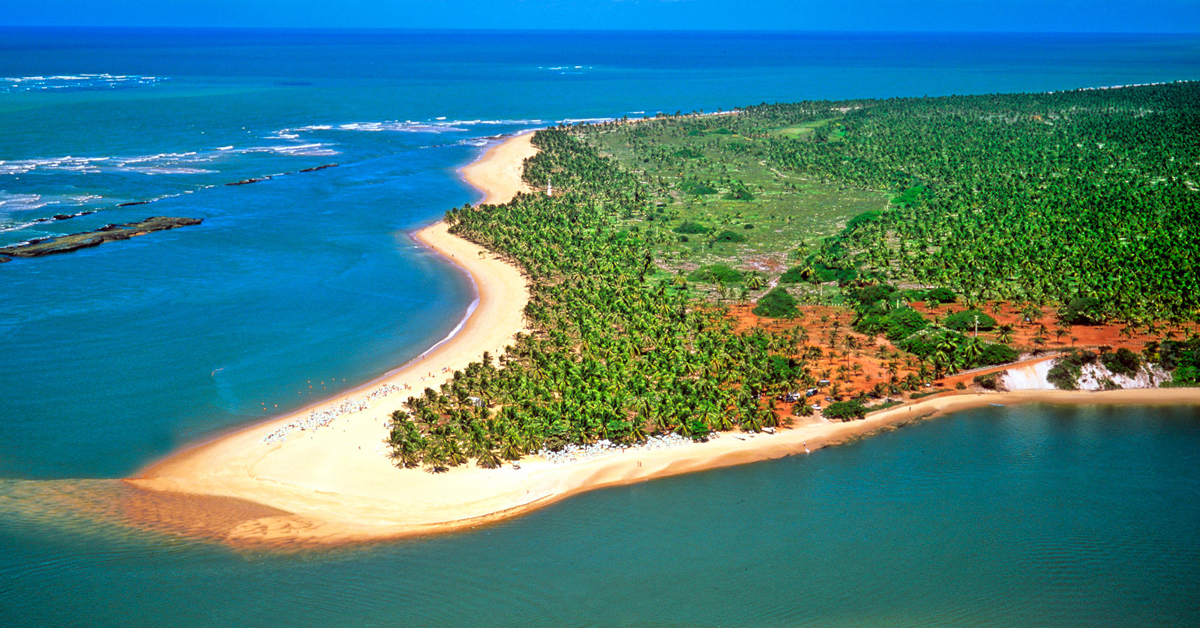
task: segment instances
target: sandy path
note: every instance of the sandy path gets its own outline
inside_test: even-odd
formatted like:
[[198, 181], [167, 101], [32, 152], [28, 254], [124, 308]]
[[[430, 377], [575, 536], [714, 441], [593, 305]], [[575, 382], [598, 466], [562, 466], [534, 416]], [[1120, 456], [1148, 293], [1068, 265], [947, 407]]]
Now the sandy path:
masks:
[[[410, 392], [406, 390], [367, 403], [367, 410], [338, 418], [330, 427], [294, 433], [282, 444], [263, 444], [262, 437], [308, 411], [251, 427], [185, 451], [154, 465], [128, 484], [144, 489], [145, 500], [129, 499], [126, 517], [136, 524], [163, 529], [166, 509], [192, 517], [175, 516], [169, 528], [241, 545], [314, 545], [362, 541], [449, 530], [509, 517], [586, 490], [678, 474], [794, 455], [949, 411], [992, 404], [1027, 403], [1175, 405], [1200, 403], [1200, 388], [1087, 392], [1038, 391], [982, 394], [945, 394], [881, 412], [862, 421], [835, 424], [818, 420], [770, 435], [724, 434], [712, 441], [656, 450], [634, 449], [568, 464], [556, 464], [536, 457], [523, 460], [520, 466], [486, 470], [468, 464], [441, 474], [396, 469], [383, 454], [387, 417]], [[471, 244], [448, 234], [441, 222], [416, 234], [419, 239], [470, 271], [480, 291], [480, 304], [459, 334], [411, 364], [357, 391], [320, 404], [325, 408], [389, 384], [411, 387], [413, 393], [446, 380], [449, 371], [461, 368], [488, 350], [497, 356], [523, 324], [520, 312], [528, 298], [525, 281], [517, 270]], [[485, 191], [487, 203], [505, 202], [522, 187], [519, 176], [520, 162], [535, 151], [524, 134], [489, 150], [480, 161], [462, 170], [470, 182]]]

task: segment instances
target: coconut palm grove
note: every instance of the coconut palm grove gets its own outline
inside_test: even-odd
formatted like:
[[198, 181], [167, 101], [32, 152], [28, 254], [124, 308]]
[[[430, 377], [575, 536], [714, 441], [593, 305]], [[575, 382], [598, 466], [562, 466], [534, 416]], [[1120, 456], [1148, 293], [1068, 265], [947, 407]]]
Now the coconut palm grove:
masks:
[[[393, 414], [389, 441], [397, 465], [438, 471], [470, 461], [489, 468], [530, 453], [605, 440], [628, 445], [667, 432], [699, 440], [725, 430], [757, 431], [790, 423], [826, 401], [825, 418], [853, 420], [875, 409], [936, 391], [939, 378], [1053, 349], [1068, 353], [1064, 369], [1098, 358], [1115, 371], [1149, 360], [1174, 373], [1174, 384], [1196, 384], [1200, 365], [1200, 108], [1200, 83], [1177, 83], [1065, 92], [757, 105], [715, 115], [696, 112], [544, 129], [533, 140], [541, 152], [526, 162], [525, 179], [533, 190], [504, 205], [465, 206], [446, 213], [453, 232], [507, 257], [531, 280], [528, 328], [502, 356], [484, 355], [440, 390], [427, 389]], [[1088, 328], [1115, 328], [1130, 347], [1075, 345]]]

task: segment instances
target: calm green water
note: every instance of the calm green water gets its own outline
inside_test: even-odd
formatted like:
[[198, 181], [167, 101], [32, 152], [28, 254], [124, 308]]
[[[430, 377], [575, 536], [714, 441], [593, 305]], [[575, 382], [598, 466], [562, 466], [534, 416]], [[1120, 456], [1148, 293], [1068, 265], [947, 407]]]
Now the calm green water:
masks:
[[1027, 407], [991, 408], [961, 413], [815, 454], [588, 493], [528, 516], [473, 532], [369, 547], [288, 555], [233, 552], [221, 547], [109, 530], [47, 535], [42, 524], [5, 516], [2, 533], [13, 541], [0, 568], [0, 624], [8, 626], [250, 625], [313, 626], [912, 626], [1079, 627], [1196, 626], [1200, 616], [1200, 409]]

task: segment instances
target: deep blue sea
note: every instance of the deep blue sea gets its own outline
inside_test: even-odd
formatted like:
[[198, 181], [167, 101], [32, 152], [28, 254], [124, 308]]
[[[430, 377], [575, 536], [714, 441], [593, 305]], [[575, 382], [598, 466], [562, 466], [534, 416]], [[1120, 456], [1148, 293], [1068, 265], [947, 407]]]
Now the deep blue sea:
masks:
[[455, 328], [474, 296], [467, 278], [411, 241], [406, 233], [479, 196], [455, 176], [496, 135], [572, 120], [725, 109], [759, 102], [1048, 90], [1200, 78], [1198, 36], [199, 31], [0, 29], [0, 245], [162, 215], [204, 218], [203, 224], [73, 253], [0, 264], [0, 625], [175, 625], [497, 626], [909, 626], [1183, 626], [1200, 624], [1199, 415], [1192, 410], [1023, 408], [967, 413], [811, 456], [597, 492], [483, 531], [362, 548], [295, 555], [246, 554], [200, 543], [91, 527], [46, 509], [42, 494], [130, 474], [173, 449], [363, 383], [417, 355]]

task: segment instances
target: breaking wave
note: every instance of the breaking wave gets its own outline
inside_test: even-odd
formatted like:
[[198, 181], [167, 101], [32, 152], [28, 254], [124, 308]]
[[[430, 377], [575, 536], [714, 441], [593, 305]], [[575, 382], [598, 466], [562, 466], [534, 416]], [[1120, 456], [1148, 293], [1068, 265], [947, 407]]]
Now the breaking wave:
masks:
[[128, 172], [142, 172], [148, 174], [187, 174], [200, 173], [209, 171], [196, 168], [195, 164], [207, 163], [215, 157], [212, 153], [201, 153], [193, 151], [185, 153], [163, 153], [151, 155], [131, 156], [76, 157], [70, 156], [13, 160], [0, 160], [0, 175], [19, 175], [37, 171], [46, 172], [72, 172], [82, 174], [123, 171]]
[[153, 85], [168, 80], [161, 77], [133, 75], [91, 74], [69, 75], [14, 77], [0, 78], [0, 93], [11, 93], [45, 91], [85, 91], [123, 89]]
[[235, 151], [239, 153], [270, 153], [282, 155], [297, 156], [332, 156], [340, 154], [339, 151], [332, 149], [329, 144], [317, 143], [310, 143], [306, 144], [298, 144], [271, 146], [266, 146], [252, 147]]
[[545, 121], [537, 119], [494, 119], [448, 120], [442, 116], [431, 121], [394, 120], [377, 122], [358, 122], [338, 124], [317, 124], [285, 129], [276, 132], [269, 137], [273, 139], [298, 139], [300, 133], [337, 131], [423, 133], [439, 133], [466, 132], [476, 126], [512, 126], [545, 124]]
[[201, 167], [234, 154], [267, 153], [295, 156], [328, 156], [340, 154], [330, 144], [312, 143], [298, 143], [273, 146], [257, 146], [235, 150], [231, 145], [208, 150], [133, 156], [76, 157], [72, 156], [10, 160], [0, 160], [0, 175], [19, 175], [37, 172], [66, 172], [80, 174], [107, 173], [137, 173], [149, 175], [172, 175], [205, 174], [216, 171]]

